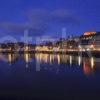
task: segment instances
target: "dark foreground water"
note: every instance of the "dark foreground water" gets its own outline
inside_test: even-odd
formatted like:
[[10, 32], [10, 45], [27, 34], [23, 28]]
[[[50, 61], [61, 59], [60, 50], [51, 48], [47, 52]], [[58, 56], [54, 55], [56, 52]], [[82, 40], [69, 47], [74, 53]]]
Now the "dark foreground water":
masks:
[[7, 100], [25, 100], [23, 99], [30, 100], [100, 100], [100, 59], [92, 57], [92, 56], [88, 58], [79, 56], [66, 55], [48, 54], [0, 54], [0, 100], [6, 99]]

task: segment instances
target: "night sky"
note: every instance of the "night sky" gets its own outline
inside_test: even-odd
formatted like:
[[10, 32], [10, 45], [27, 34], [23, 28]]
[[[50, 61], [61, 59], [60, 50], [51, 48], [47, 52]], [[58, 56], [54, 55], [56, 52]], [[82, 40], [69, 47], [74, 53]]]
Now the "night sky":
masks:
[[35, 37], [45, 35], [60, 37], [62, 33], [62, 29], [65, 28], [66, 30], [66, 34], [69, 35], [73, 34], [74, 35], [79, 35], [85, 32], [86, 31], [100, 31], [100, 0], [0, 0], [0, 36], [2, 37], [7, 35], [11, 35], [17, 38], [18, 38], [23, 35], [25, 29], [29, 30], [29, 34], [33, 37]]

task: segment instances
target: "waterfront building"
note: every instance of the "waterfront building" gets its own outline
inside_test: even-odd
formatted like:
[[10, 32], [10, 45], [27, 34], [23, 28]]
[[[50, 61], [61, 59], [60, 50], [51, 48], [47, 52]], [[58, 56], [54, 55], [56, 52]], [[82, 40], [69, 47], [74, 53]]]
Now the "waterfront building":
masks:
[[97, 51], [100, 51], [100, 32], [97, 32], [96, 34], [90, 42], [89, 40], [89, 46], [93, 49]]
[[97, 48], [97, 44], [99, 47], [100, 43], [100, 32], [86, 32], [81, 36], [80, 37], [80, 46], [83, 51], [90, 51], [95, 49], [96, 46]]

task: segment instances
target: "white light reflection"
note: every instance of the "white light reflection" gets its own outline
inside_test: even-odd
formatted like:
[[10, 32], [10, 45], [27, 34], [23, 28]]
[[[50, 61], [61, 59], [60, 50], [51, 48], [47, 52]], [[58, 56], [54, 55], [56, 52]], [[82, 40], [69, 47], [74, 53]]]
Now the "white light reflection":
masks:
[[82, 57], [80, 55], [78, 58], [78, 65], [80, 66], [82, 61]]
[[26, 64], [26, 68], [30, 67], [28, 65], [30, 56], [27, 52], [26, 54], [25, 52], [24, 57]]
[[12, 56], [9, 52], [8, 57], [8, 61], [11, 66], [12, 59]]
[[72, 66], [72, 56], [69, 57], [70, 61], [70, 66]]

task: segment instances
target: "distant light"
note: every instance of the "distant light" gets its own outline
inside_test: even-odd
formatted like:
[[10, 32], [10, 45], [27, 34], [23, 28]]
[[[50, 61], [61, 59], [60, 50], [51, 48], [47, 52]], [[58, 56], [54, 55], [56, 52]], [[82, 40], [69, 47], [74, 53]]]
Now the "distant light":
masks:
[[92, 48], [94, 48], [94, 45], [89, 46]]
[[85, 31], [84, 36], [95, 35], [97, 33], [95, 32], [86, 32]]

